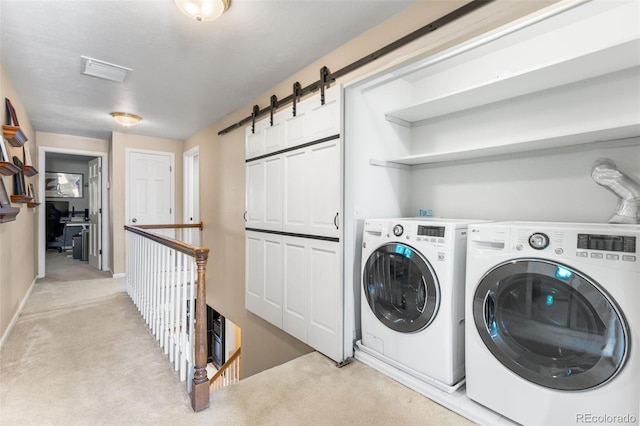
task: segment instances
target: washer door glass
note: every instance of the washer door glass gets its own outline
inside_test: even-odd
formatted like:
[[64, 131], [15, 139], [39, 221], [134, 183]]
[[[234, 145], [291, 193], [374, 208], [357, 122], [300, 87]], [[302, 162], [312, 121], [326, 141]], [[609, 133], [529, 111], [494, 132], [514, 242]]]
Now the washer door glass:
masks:
[[435, 317], [440, 303], [439, 286], [434, 272], [428, 261], [412, 247], [403, 244], [389, 243], [378, 248], [368, 259], [365, 265], [363, 277], [363, 283], [364, 293], [370, 307], [378, 319], [388, 327], [396, 331], [408, 333], [421, 330], [428, 326]]
[[476, 327], [486, 346], [503, 365], [526, 380], [549, 388], [561, 390], [581, 390], [595, 387], [608, 381], [620, 370], [628, 351], [628, 330], [624, 319], [611, 299], [587, 277], [564, 265], [540, 259], [523, 259], [503, 263], [493, 269], [484, 276], [476, 290], [473, 301], [473, 314]]

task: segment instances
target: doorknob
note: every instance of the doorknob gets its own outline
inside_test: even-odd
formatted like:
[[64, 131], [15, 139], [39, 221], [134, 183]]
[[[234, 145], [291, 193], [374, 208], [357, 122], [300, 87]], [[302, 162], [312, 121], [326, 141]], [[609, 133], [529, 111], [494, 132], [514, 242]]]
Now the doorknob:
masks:
[[134, 217], [132, 220], [133, 223], [136, 223], [137, 221], [136, 217], [135, 219]]

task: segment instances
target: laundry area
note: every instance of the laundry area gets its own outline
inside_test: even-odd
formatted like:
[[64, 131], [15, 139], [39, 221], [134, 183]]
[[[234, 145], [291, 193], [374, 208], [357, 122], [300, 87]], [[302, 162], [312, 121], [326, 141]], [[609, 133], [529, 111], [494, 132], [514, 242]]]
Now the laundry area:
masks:
[[247, 225], [246, 309], [342, 364], [354, 357], [478, 424], [568, 425], [589, 422], [638, 424], [640, 401], [640, 359], [633, 343], [640, 338], [640, 292], [636, 284], [640, 278], [640, 12], [638, 2], [595, 1], [557, 4], [440, 53], [404, 63], [341, 87], [333, 87], [294, 106], [294, 116], [277, 113], [246, 128]]
[[636, 284], [640, 278], [640, 31], [638, 2], [593, 1], [549, 8], [443, 52], [378, 74], [345, 88], [344, 216], [345, 292], [347, 318], [352, 301], [354, 325], [355, 357], [479, 424], [569, 425], [589, 422], [638, 424], [640, 401], [640, 357], [635, 347], [640, 335], [640, 292]]
[[246, 167], [246, 309], [342, 365], [357, 359], [478, 424], [568, 425], [592, 422], [638, 424], [640, 404], [640, 356], [635, 348], [640, 332], [640, 176], [640, 6], [637, 1], [560, 2], [437, 54], [407, 61], [348, 84], [325, 88], [298, 103], [295, 85], [293, 111], [276, 111], [273, 98], [269, 117], [244, 126]]

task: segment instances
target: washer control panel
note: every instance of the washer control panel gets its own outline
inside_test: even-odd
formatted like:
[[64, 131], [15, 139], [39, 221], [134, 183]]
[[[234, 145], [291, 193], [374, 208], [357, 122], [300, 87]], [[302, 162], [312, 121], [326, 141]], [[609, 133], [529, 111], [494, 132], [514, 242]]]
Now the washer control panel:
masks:
[[405, 244], [419, 243], [421, 249], [427, 248], [442, 249], [451, 245], [458, 239], [463, 239], [466, 247], [466, 223], [460, 220], [459, 223], [438, 222], [430, 223], [432, 221], [427, 220], [423, 221], [410, 218], [405, 220], [401, 219], [373, 219], [365, 220], [364, 224], [362, 245], [366, 248], [367, 243], [375, 241], [377, 245], [380, 240], [388, 240], [407, 243]]

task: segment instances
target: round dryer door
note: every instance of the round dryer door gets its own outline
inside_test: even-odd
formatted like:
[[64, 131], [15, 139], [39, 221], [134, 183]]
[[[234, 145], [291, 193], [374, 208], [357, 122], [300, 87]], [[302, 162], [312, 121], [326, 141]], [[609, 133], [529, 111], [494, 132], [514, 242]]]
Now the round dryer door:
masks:
[[440, 303], [440, 291], [436, 276], [430, 264], [424, 256], [411, 247], [403, 244], [395, 243], [389, 243], [380, 247], [369, 256], [363, 271], [363, 283], [364, 293], [371, 310], [380, 321], [388, 327], [399, 332], [409, 333], [421, 330], [428, 326], [434, 319]]
[[507, 368], [526, 380], [548, 388], [571, 391], [592, 388], [607, 382], [619, 371], [625, 360], [629, 346], [627, 325], [611, 298], [590, 279], [577, 271], [561, 264], [539, 259], [522, 259], [503, 263], [491, 270], [483, 277], [476, 290], [473, 301], [473, 315], [476, 328], [488, 349]]

